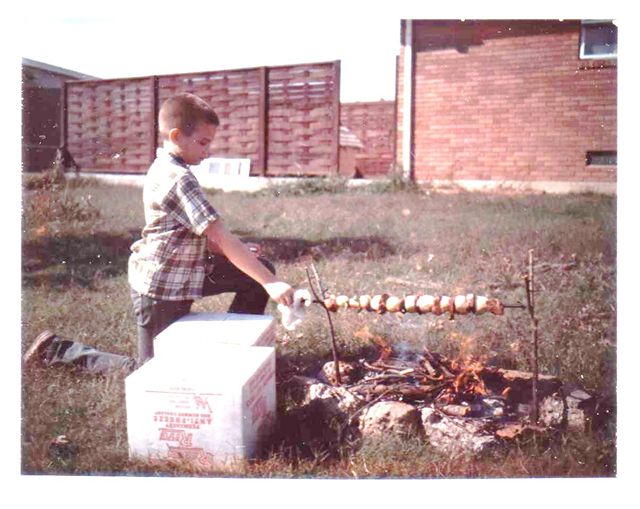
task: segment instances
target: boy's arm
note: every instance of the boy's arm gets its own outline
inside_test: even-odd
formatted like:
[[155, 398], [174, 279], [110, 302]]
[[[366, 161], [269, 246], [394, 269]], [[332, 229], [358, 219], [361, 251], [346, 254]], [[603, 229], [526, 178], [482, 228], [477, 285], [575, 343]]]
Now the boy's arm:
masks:
[[[223, 254], [223, 253], [220, 247], [208, 237], [207, 238], [207, 244], [209, 252], [213, 253], [214, 254]], [[206, 235], [206, 230], [205, 233]]]
[[263, 286], [271, 298], [278, 303], [291, 306], [293, 302], [293, 288], [275, 277], [237, 237], [227, 230], [220, 217], [210, 223], [204, 233], [207, 237], [209, 245], [214, 244], [219, 248], [223, 255], [227, 258], [239, 269]]
[[[209, 238], [207, 238], [207, 244], [209, 252], [213, 254], [218, 254], [222, 255], [224, 254], [220, 247], [214, 242]], [[260, 256], [261, 252], [261, 248], [258, 244], [252, 243], [242, 242], [255, 256]]]

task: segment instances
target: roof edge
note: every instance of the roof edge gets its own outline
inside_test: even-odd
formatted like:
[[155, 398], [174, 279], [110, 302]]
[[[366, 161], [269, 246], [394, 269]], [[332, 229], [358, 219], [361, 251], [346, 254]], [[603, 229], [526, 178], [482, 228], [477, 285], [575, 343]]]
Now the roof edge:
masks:
[[27, 66], [34, 67], [43, 70], [56, 73], [65, 75], [73, 78], [80, 79], [99, 79], [97, 77], [78, 72], [31, 59], [26, 58], [22, 57], [22, 65]]

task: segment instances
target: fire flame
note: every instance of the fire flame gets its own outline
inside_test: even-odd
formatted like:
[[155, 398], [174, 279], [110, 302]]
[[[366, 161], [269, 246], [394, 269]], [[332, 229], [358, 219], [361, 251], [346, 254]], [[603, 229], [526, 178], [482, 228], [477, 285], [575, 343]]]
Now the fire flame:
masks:
[[387, 360], [392, 356], [393, 350], [390, 344], [383, 338], [379, 336], [373, 336], [372, 341], [380, 347], [380, 356], [376, 362], [383, 362]]
[[372, 342], [377, 345], [380, 349], [380, 355], [376, 362], [383, 362], [387, 360], [391, 357], [393, 353], [393, 349], [389, 342], [382, 337], [374, 334], [370, 332], [369, 327], [365, 325], [365, 326], [353, 334], [355, 337], [366, 342]]
[[455, 378], [450, 386], [446, 388], [441, 397], [444, 402], [451, 403], [463, 400], [472, 399], [476, 396], [482, 396], [487, 395], [488, 391], [481, 375], [485, 367], [480, 360], [470, 357], [465, 358], [459, 358], [451, 361], [450, 365], [451, 371], [455, 374]]
[[[408, 377], [407, 381], [413, 376], [414, 382], [423, 386], [436, 386], [433, 393], [436, 401], [447, 404], [459, 404], [465, 402], [473, 402], [477, 397], [489, 395], [489, 391], [483, 379], [488, 369], [480, 357], [469, 355], [463, 355], [462, 350], [456, 359], [450, 360], [436, 353], [431, 353], [425, 347], [424, 354], [417, 359], [418, 355], [408, 361], [405, 355], [397, 356], [396, 352], [389, 341], [382, 337], [372, 333], [365, 327], [355, 334], [359, 339], [373, 343], [379, 348], [379, 358], [374, 362], [381, 370], [390, 367], [394, 373], [402, 374], [402, 370], [408, 368], [407, 373], [412, 373]], [[462, 340], [463, 347], [474, 341], [472, 337], [457, 336]]]

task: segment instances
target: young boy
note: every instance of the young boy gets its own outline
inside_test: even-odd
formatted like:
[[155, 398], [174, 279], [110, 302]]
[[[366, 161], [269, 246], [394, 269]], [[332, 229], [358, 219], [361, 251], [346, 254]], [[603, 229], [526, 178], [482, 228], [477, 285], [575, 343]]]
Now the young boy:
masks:
[[[188, 165], [198, 165], [207, 156], [219, 123], [217, 115], [205, 101], [193, 94], [180, 94], [166, 100], [161, 106], [159, 114], [159, 129], [164, 142], [148, 172], [143, 193], [146, 225], [142, 232], [142, 238], [132, 245], [129, 263], [129, 282], [139, 332], [138, 361], [141, 365], [153, 356], [153, 340], [157, 334], [180, 317], [188, 313], [194, 300], [205, 296], [234, 291], [236, 295], [228, 312], [263, 314], [269, 298], [289, 307], [293, 301], [293, 288], [276, 278], [273, 266], [266, 260], [255, 254], [226, 228], [222, 219], [206, 198]], [[213, 253], [213, 271], [207, 275], [205, 269], [207, 246]]]
[[[140, 239], [131, 246], [128, 273], [132, 301], [138, 329], [138, 356], [136, 365], [140, 366], [154, 356], [153, 339], [166, 327], [189, 312], [193, 301], [202, 297], [228, 292], [236, 293], [228, 312], [263, 314], [269, 298], [288, 307], [293, 304], [293, 287], [277, 278], [272, 264], [260, 255], [258, 248], [244, 244], [226, 228], [222, 219], [206, 198], [189, 166], [198, 164], [207, 157], [219, 123], [216, 113], [205, 101], [194, 95], [185, 93], [171, 97], [162, 104], [159, 113], [159, 129], [164, 142], [146, 176], [143, 192], [143, 199], [146, 224]], [[56, 363], [109, 366], [132, 366], [132, 359], [112, 354], [104, 354], [84, 345], [62, 340], [49, 331], [44, 331], [25, 354], [25, 361], [44, 356], [48, 365]], [[207, 247], [211, 253], [211, 270], [207, 271]]]

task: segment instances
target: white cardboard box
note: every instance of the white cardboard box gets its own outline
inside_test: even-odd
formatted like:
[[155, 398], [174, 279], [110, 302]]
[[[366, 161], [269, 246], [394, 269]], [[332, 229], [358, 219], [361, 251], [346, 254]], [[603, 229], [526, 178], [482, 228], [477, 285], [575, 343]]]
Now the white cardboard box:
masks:
[[154, 356], [161, 358], [180, 358], [186, 356], [191, 358], [197, 353], [205, 354], [210, 347], [222, 344], [231, 344], [241, 346], [275, 346], [275, 319], [270, 315], [260, 315], [225, 313], [199, 312], [201, 313], [191, 313], [174, 322], [157, 336], [154, 341]]
[[190, 362], [154, 357], [125, 379], [127, 423], [130, 456], [150, 459], [184, 459], [202, 468], [223, 467], [254, 456], [262, 439], [271, 433], [276, 417], [275, 351], [273, 347], [239, 348], [233, 345], [220, 345], [208, 349], [211, 357], [195, 353]]

